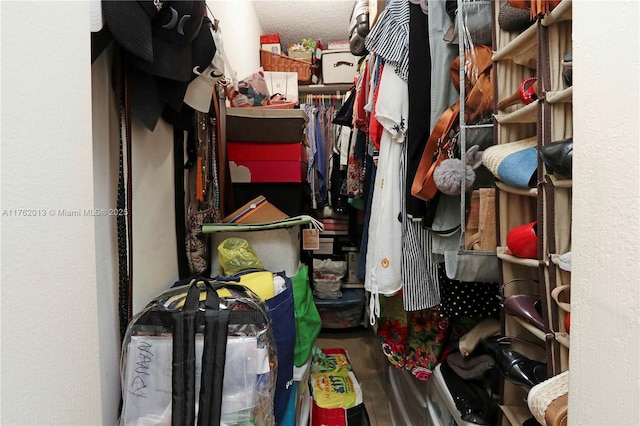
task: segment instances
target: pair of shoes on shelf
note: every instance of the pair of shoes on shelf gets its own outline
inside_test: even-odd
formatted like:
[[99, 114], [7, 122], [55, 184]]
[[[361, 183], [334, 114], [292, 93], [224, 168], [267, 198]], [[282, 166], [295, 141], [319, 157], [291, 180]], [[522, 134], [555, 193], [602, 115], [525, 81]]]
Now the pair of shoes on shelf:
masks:
[[493, 357], [497, 368], [504, 378], [513, 384], [526, 387], [531, 388], [548, 379], [547, 367], [545, 363], [533, 360], [514, 350], [508, 347], [509, 341], [503, 337], [492, 337], [483, 341], [483, 347], [487, 353]]
[[568, 138], [547, 144], [541, 147], [540, 152], [540, 156], [546, 167], [548, 173], [553, 173], [569, 179], [572, 177], [572, 163], [573, 137]]
[[527, 402], [530, 410], [533, 415], [540, 424], [548, 426], [567, 426], [569, 370], [567, 370], [533, 387], [528, 393]]

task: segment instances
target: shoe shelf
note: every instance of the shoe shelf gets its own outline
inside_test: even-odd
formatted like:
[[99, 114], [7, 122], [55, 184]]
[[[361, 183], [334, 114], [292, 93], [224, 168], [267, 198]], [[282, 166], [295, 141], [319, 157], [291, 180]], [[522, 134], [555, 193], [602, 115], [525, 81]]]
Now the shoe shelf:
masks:
[[546, 182], [550, 182], [554, 188], [572, 189], [572, 180], [570, 179], [563, 178], [550, 174], [546, 174], [545, 176], [545, 180]]
[[501, 191], [512, 194], [535, 198], [537, 197], [537, 188], [530, 188], [526, 189], [518, 188], [513, 187], [498, 181], [496, 183], [496, 187], [500, 189]]
[[546, 332], [540, 329], [520, 318], [512, 315], [509, 315], [511, 319], [515, 321], [532, 335], [538, 339], [543, 342], [546, 340]]
[[504, 41], [504, 45], [491, 56], [494, 62], [506, 61], [509, 60], [515, 64], [524, 66], [534, 70], [537, 68], [537, 51], [538, 45], [536, 25], [533, 25], [512, 39]]
[[[544, 331], [518, 315], [502, 312], [502, 329], [505, 336], [513, 336], [544, 343], [544, 357], [528, 348], [522, 354], [547, 364], [549, 377], [569, 369], [570, 334], [564, 327], [570, 300], [571, 273], [560, 268], [557, 257], [571, 250], [572, 198], [572, 180], [555, 175], [546, 170], [542, 161], [538, 157], [537, 187], [528, 189], [513, 188], [496, 181], [497, 194], [498, 238], [497, 256], [500, 261], [501, 285], [515, 278], [530, 278], [540, 283], [536, 293], [530, 293], [530, 289], [516, 288], [509, 290], [511, 294], [540, 294]], [[521, 33], [510, 33], [495, 25], [494, 30], [495, 111], [496, 137], [495, 143], [503, 144], [535, 136], [538, 149], [548, 144], [573, 136], [573, 88], [564, 85], [562, 60], [564, 56], [572, 47], [572, 0], [563, 0], [558, 6]], [[527, 404], [528, 389], [513, 385], [506, 377], [502, 383], [501, 406], [501, 425], [521, 425], [532, 416]], [[515, 226], [537, 221], [538, 259], [525, 259], [511, 255], [506, 244], [506, 236]], [[514, 95], [526, 77], [536, 77], [536, 92], [538, 99], [527, 105], [516, 103]], [[494, 4], [494, 19], [496, 23], [501, 8], [509, 0], [497, 0]], [[501, 110], [496, 109], [500, 101], [513, 104]]]
[[573, 86], [555, 91], [547, 91], [544, 95], [544, 101], [550, 104], [568, 103], [572, 103], [573, 90]]
[[527, 406], [517, 405], [500, 405], [500, 408], [504, 415], [504, 417], [509, 422], [508, 424], [515, 426], [519, 426], [523, 425], [525, 421], [532, 417], [532, 416]]
[[536, 123], [538, 119], [538, 113], [539, 99], [527, 105], [521, 106], [516, 110], [509, 112], [500, 112], [494, 116], [496, 120], [499, 124], [513, 124]]
[[541, 20], [541, 26], [549, 27], [561, 22], [568, 21], [572, 20], [572, 0], [564, 0], [555, 8]]
[[505, 246], [497, 246], [497, 257], [502, 260], [511, 263], [523, 266], [536, 268], [540, 265], [540, 261], [537, 259], [530, 259], [522, 258], [508, 254], [508, 248]]

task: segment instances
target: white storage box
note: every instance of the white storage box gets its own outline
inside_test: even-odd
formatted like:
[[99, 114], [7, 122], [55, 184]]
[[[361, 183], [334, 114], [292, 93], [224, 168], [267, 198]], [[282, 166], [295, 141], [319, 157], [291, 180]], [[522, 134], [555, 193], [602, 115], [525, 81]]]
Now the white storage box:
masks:
[[284, 271], [288, 277], [294, 276], [298, 271], [300, 264], [300, 225], [290, 227], [276, 229], [253, 231], [233, 231], [213, 232], [211, 238], [211, 256], [212, 276], [219, 275], [220, 271], [218, 256], [218, 245], [224, 240], [232, 237], [243, 238], [249, 242], [257, 254], [265, 269], [274, 272], [279, 272]]
[[348, 84], [353, 83], [358, 70], [358, 62], [360, 58], [354, 55], [348, 50], [328, 50], [323, 52], [322, 57], [322, 76], [324, 84]]

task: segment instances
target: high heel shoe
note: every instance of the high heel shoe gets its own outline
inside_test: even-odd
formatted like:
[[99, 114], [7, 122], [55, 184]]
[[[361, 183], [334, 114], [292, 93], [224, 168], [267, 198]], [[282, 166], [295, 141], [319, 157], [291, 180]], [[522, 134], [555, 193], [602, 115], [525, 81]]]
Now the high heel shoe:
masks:
[[498, 110], [503, 110], [510, 106], [520, 103], [527, 105], [538, 99], [537, 92], [537, 77], [530, 77], [523, 80], [519, 86], [518, 90], [508, 97], [500, 101], [497, 106]]
[[509, 343], [502, 337], [492, 337], [483, 341], [483, 347], [487, 353], [493, 357], [497, 367], [503, 377], [513, 384], [530, 388], [548, 379], [547, 367], [544, 363], [530, 359], [520, 353], [504, 346]]
[[545, 328], [541, 312], [542, 310], [542, 304], [541, 299], [539, 296], [527, 294], [516, 294], [505, 298], [504, 305], [505, 312], [511, 315], [519, 317], [543, 331], [545, 331]]
[[554, 173], [570, 179], [572, 176], [572, 160], [573, 140], [571, 136], [570, 138], [565, 139], [547, 144], [541, 147], [540, 152], [540, 156], [546, 167], [548, 173]]

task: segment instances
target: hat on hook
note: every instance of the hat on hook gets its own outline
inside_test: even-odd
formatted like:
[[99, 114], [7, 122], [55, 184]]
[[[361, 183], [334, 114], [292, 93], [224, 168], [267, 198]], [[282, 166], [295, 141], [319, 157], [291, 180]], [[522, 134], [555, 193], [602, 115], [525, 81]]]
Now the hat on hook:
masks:
[[[151, 74], [174, 80], [189, 81], [192, 74], [193, 48], [194, 40], [199, 37], [205, 15], [206, 7], [204, 0], [184, 1], [125, 1], [103, 0], [103, 11], [107, 24], [113, 33], [116, 40], [128, 54], [127, 58], [136, 67]], [[212, 36], [210, 42], [204, 35], [197, 43], [209, 46], [206, 50], [210, 51], [213, 43]], [[213, 52], [209, 60], [213, 57]]]
[[127, 51], [146, 62], [153, 62], [152, 21], [164, 6], [164, 2], [155, 2], [151, 0], [143, 1], [113, 0], [102, 0], [102, 11], [106, 23], [118, 44]]
[[153, 56], [151, 61], [145, 61], [134, 55], [129, 58], [130, 62], [135, 66], [151, 74], [169, 79], [188, 82], [192, 78], [193, 47], [194, 41], [198, 39], [197, 43], [206, 43], [206, 37], [198, 38], [204, 20], [205, 6], [204, 1], [174, 1], [165, 4], [152, 21], [152, 44]]
[[[215, 83], [222, 77], [214, 74], [214, 65], [210, 64], [202, 73], [198, 73], [198, 77], [189, 83], [184, 98], [184, 103], [185, 103], [196, 110], [204, 113], [208, 113], [210, 109]], [[193, 72], [196, 72], [195, 67]]]

